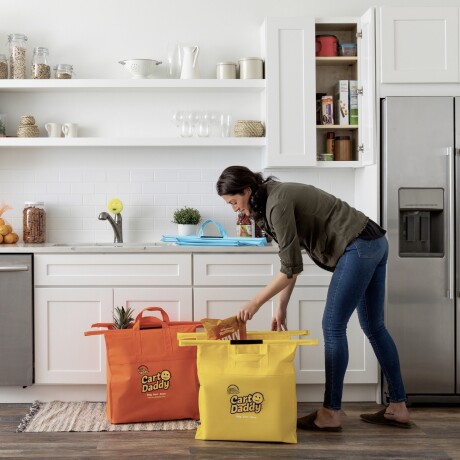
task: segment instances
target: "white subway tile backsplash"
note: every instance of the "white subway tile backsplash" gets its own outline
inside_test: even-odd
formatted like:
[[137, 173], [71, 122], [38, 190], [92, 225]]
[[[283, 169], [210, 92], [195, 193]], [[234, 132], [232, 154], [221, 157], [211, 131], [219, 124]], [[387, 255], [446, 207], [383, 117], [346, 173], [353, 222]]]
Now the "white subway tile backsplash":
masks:
[[69, 170], [61, 170], [59, 174], [59, 178], [60, 182], [64, 183], [67, 182], [82, 182], [83, 180], [83, 175], [81, 171]]
[[[5, 217], [21, 237], [22, 233], [22, 212], [24, 201], [44, 201], [47, 215], [47, 242], [113, 242], [113, 231], [109, 223], [97, 220], [99, 213], [107, 210], [107, 202], [115, 196], [123, 201], [124, 208], [122, 212], [124, 240], [128, 242], [149, 242], [159, 240], [163, 234], [177, 234], [177, 226], [172, 221], [173, 212], [179, 207], [187, 206], [197, 208], [202, 216], [202, 221], [211, 218], [222, 222], [230, 236], [235, 236], [236, 215], [215, 190], [215, 184], [223, 168], [187, 168], [182, 165], [182, 169], [165, 168], [166, 162], [163, 158], [159, 167], [138, 168], [84, 169], [54, 169], [0, 170], [0, 201], [7, 203], [14, 209], [5, 212]], [[354, 170], [334, 170], [298, 169], [264, 171], [264, 176], [271, 174], [283, 181], [307, 183], [326, 190], [353, 205], [354, 197]], [[109, 156], [106, 163], [110, 166]]]
[[158, 170], [155, 170], [154, 174], [154, 178], [155, 182], [165, 182], [178, 181], [178, 170], [172, 170], [168, 169], [160, 170], [162, 169]]

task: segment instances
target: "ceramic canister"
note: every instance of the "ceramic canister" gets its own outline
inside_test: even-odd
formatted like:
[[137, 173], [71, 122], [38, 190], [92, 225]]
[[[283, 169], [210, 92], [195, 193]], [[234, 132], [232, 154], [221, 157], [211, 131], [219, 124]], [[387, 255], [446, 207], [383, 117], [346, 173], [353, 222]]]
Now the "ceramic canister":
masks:
[[239, 79], [263, 79], [263, 59], [254, 57], [250, 57], [246, 58], [239, 59]]
[[219, 79], [235, 79], [236, 77], [236, 66], [237, 66], [235, 62], [221, 62], [216, 65], [216, 78]]

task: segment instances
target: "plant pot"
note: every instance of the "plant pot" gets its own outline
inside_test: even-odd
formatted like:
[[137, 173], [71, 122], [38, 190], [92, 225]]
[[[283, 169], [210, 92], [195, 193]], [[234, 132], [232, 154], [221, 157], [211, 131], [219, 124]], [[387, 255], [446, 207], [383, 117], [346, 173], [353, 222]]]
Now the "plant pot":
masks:
[[195, 235], [196, 233], [196, 225], [188, 224], [178, 224], [178, 235], [180, 236]]

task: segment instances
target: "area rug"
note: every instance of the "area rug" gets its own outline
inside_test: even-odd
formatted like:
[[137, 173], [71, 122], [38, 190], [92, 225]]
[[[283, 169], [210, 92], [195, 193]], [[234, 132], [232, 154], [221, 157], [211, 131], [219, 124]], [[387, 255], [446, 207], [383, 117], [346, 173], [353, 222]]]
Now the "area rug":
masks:
[[197, 428], [198, 422], [194, 420], [182, 420], [138, 423], [114, 425], [107, 420], [106, 413], [106, 406], [104, 402], [63, 402], [59, 401], [47, 402], [43, 402], [35, 401], [29, 410], [28, 414], [23, 418], [16, 432], [88, 432], [111, 431], [149, 431], [172, 430], [191, 430]]

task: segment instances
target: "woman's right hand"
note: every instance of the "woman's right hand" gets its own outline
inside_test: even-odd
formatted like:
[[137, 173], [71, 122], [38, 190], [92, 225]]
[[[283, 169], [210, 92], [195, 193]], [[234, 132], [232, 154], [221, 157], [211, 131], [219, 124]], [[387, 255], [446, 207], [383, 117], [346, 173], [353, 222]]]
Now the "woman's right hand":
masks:
[[253, 318], [253, 317], [260, 307], [254, 300], [251, 300], [241, 307], [237, 314], [237, 318], [242, 321], [245, 322]]

